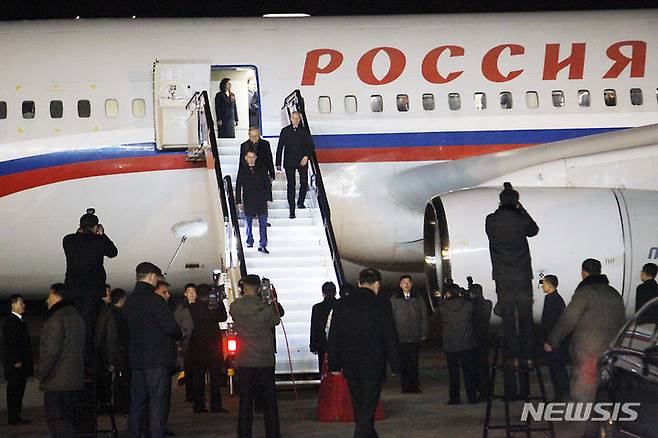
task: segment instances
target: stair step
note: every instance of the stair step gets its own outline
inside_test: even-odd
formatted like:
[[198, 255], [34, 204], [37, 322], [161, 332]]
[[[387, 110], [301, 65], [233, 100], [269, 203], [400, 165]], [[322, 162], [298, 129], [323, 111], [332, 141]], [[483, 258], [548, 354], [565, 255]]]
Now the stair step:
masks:
[[249, 268], [261, 268], [266, 269], [270, 267], [289, 266], [297, 266], [301, 265], [314, 266], [332, 266], [332, 261], [330, 257], [326, 256], [303, 256], [298, 257], [277, 255], [276, 257], [258, 258], [249, 259], [248, 264]]
[[[281, 247], [297, 247], [295, 248], [303, 247], [305, 248], [313, 246], [322, 246], [326, 247], [326, 237], [323, 235], [315, 235], [298, 237], [294, 235], [286, 235], [282, 236], [278, 235], [269, 236], [268, 234], [268, 250], [273, 251]], [[243, 237], [243, 246], [245, 251], [250, 250], [257, 253], [257, 245], [253, 248], [247, 248]], [[258, 242], [257, 235], [255, 233], [256, 245]], [[269, 256], [266, 254], [259, 254], [263, 256]]]
[[[295, 228], [299, 226], [313, 226], [313, 218], [310, 217], [306, 218], [297, 218], [294, 220], [287, 218], [269, 218], [268, 216], [268, 221], [272, 226], [268, 228], [268, 231], [275, 230], [273, 229], [281, 227], [288, 228]], [[240, 228], [244, 229], [246, 225], [246, 220], [240, 218]], [[258, 227], [258, 219], [254, 217], [253, 224], [254, 229]]]
[[328, 267], [324, 266], [311, 266], [297, 265], [299, 266], [285, 267], [269, 267], [266, 269], [259, 269], [259, 275], [269, 278], [274, 282], [277, 279], [293, 278], [308, 277], [306, 276], [315, 277], [322, 277], [327, 275], [328, 271]]
[[270, 209], [268, 212], [268, 217], [274, 219], [284, 219], [289, 220], [293, 222], [300, 218], [308, 218], [313, 217], [314, 213], [316, 209], [307, 208], [305, 209], [296, 209], [295, 213], [296, 215], [296, 219], [289, 219], [289, 211], [286, 207], [285, 209]]
[[[281, 257], [311, 257], [329, 255], [329, 250], [326, 244], [324, 245], [319, 245], [307, 247], [280, 247], [276, 248], [276, 258]], [[270, 259], [271, 257], [265, 255], [257, 252], [256, 248], [248, 249], [245, 244], [244, 250], [247, 263], [250, 263], [251, 260], [263, 258], [264, 259]]]

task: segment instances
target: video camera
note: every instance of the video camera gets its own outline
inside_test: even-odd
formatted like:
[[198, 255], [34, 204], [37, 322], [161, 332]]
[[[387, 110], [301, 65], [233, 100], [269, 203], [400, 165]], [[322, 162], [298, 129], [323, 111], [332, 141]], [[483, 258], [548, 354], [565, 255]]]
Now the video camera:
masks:
[[259, 292], [262, 300], [264, 304], [272, 304], [277, 299], [276, 290], [274, 286], [273, 286], [268, 278], [263, 277], [261, 281], [260, 291]]
[[227, 279], [227, 275], [219, 270], [213, 270], [213, 283], [212, 287], [209, 292], [207, 297], [209, 310], [215, 310], [219, 308], [222, 301], [228, 297], [225, 290], [225, 286]]

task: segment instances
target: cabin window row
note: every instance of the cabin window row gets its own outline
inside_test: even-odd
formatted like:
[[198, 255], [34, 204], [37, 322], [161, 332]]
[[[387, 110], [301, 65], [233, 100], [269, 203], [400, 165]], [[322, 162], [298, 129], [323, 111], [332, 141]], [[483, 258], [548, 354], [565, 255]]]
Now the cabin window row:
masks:
[[[503, 91], [496, 98], [496, 105], [500, 105], [501, 109], [512, 109], [516, 103], [511, 92]], [[563, 90], [552, 90], [551, 95], [551, 106], [558, 108], [566, 106], [567, 99]], [[370, 112], [384, 112], [384, 97], [380, 95], [370, 95], [369, 100]], [[473, 97], [473, 105], [476, 110], [486, 110], [488, 104], [486, 92], [474, 92]], [[618, 97], [615, 89], [604, 89], [603, 94], [603, 101], [606, 107], [617, 107]], [[525, 96], [525, 107], [531, 109], [537, 109], [540, 104], [538, 91], [526, 91]], [[356, 95], [345, 95], [344, 100], [344, 112], [349, 113], [355, 113], [359, 109]], [[423, 111], [432, 111], [436, 109], [437, 105], [434, 94], [426, 93], [421, 96]], [[450, 110], [455, 111], [462, 109], [462, 97], [460, 93], [449, 93], [447, 105]], [[398, 94], [396, 98], [396, 107], [398, 112], [409, 112], [410, 102], [409, 94]], [[577, 94], [578, 107], [591, 107], [591, 92], [586, 89], [580, 89]], [[321, 114], [332, 113], [332, 105], [330, 96], [319, 96], [318, 101], [318, 109]], [[633, 87], [630, 91], [630, 103], [636, 107], [644, 104], [642, 89]], [[658, 88], [655, 95], [658, 101]]]
[[[23, 119], [35, 119], [37, 115], [37, 106], [35, 100], [26, 100], [21, 102], [21, 114]], [[48, 112], [51, 119], [60, 119], [64, 117], [64, 102], [61, 100], [51, 100], [49, 104], [49, 108]], [[119, 116], [119, 103], [117, 99], [106, 99], [104, 103], [104, 108], [105, 116], [109, 118], [115, 118]], [[91, 101], [83, 99], [77, 101], [77, 116], [82, 119], [91, 117], [92, 113], [92, 106]], [[146, 110], [146, 103], [144, 99], [133, 99], [131, 103], [131, 108], [133, 117], [140, 118], [145, 116]], [[6, 101], [0, 101], [0, 119], [6, 119], [8, 115], [8, 106]]]

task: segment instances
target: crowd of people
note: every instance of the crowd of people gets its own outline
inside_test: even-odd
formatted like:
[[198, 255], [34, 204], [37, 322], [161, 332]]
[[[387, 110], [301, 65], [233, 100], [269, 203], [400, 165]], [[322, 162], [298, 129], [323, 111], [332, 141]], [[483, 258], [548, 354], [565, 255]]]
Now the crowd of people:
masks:
[[[26, 306], [21, 295], [10, 296], [10, 314], [4, 322], [3, 354], [7, 389], [8, 420], [11, 425], [26, 424], [21, 407], [27, 378], [37, 372], [49, 429], [55, 437], [72, 437], [79, 426], [75, 420], [85, 391], [97, 394], [93, 407], [127, 414], [130, 437], [174, 435], [167, 429], [173, 377], [183, 370], [186, 397], [193, 413], [225, 413], [220, 392], [226, 376], [220, 326], [231, 315], [240, 346], [237, 353], [239, 406], [238, 437], [251, 437], [254, 407], [264, 412], [266, 437], [277, 438], [281, 435], [275, 387], [275, 327], [279, 324], [284, 311], [273, 290], [254, 274], [241, 279], [238, 298], [227, 309], [210, 284], [186, 284], [180, 305], [171, 307], [170, 287], [159, 267], [146, 261], [135, 268], [136, 284], [131, 293], [108, 286], [103, 265], [104, 257], [116, 257], [119, 252], [92, 211], [82, 216], [77, 232], [66, 236], [63, 241], [67, 264], [65, 282], [52, 284], [47, 297], [48, 315], [40, 336], [38, 363], [34, 367], [30, 333], [23, 317]], [[490, 399], [490, 321], [492, 312], [502, 318], [505, 396], [511, 399], [528, 399], [527, 375], [537, 364], [536, 345], [541, 344], [552, 383], [554, 400], [594, 401], [597, 360], [626, 320], [624, 303], [620, 293], [611, 286], [598, 260], [586, 258], [581, 267], [582, 280], [567, 305], [558, 290], [559, 280], [555, 274], [544, 275], [541, 281], [545, 296], [540, 325], [535, 331], [532, 314], [532, 266], [527, 238], [539, 234], [539, 228], [520, 202], [518, 193], [508, 184], [500, 195], [500, 207], [485, 219], [498, 301], [494, 309], [481, 287], [469, 278], [468, 290], [448, 280], [435, 304], [443, 326], [443, 344], [449, 376], [449, 405], [461, 404], [460, 369], [463, 377], [467, 402], [476, 403]], [[388, 365], [391, 373], [400, 376], [400, 390], [405, 393], [421, 393], [419, 361], [420, 344], [429, 336], [430, 311], [424, 297], [415, 290], [411, 276], [401, 276], [398, 291], [392, 294], [383, 291], [381, 274], [372, 268], [360, 271], [357, 287], [342, 284], [338, 300], [333, 282], [322, 285], [323, 301], [312, 308], [309, 350], [318, 355], [318, 369], [345, 378], [353, 410], [356, 437], [375, 437], [374, 419]], [[269, 199], [252, 194], [269, 188], [274, 171], [269, 146], [253, 129], [250, 134], [238, 180], [238, 199], [248, 217], [259, 216]], [[643, 267], [636, 295], [636, 309], [658, 296], [657, 266], [650, 262]], [[291, 140], [285, 147], [295, 151], [291, 174], [308, 164], [308, 156], [299, 157], [304, 146]], [[291, 198], [291, 217], [304, 201]], [[292, 135], [299, 126], [299, 114], [293, 115]], [[206, 376], [210, 382], [209, 409], [206, 405]], [[260, 248], [266, 251], [266, 232], [261, 232]], [[572, 365], [571, 378], [566, 371], [569, 358]], [[257, 165], [256, 154], [267, 157]], [[267, 230], [266, 213], [260, 229]]]

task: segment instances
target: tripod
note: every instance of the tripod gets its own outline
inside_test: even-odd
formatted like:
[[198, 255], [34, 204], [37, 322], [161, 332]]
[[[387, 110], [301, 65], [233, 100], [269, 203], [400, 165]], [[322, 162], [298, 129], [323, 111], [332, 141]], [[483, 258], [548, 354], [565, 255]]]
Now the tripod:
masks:
[[[483, 438], [488, 438], [490, 430], [505, 430], [507, 438], [511, 438], [514, 432], [519, 432], [524, 433], [526, 437], [531, 437], [533, 432], [542, 432], [551, 438], [555, 438], [555, 433], [553, 425], [550, 421], [545, 425], [537, 425], [532, 423], [531, 416], [528, 416], [526, 422], [512, 422], [511, 418], [510, 395], [505, 392], [503, 395], [496, 395], [495, 390], [496, 376], [499, 369], [515, 378], [518, 377], [527, 384], [527, 392], [523, 399], [526, 403], [534, 400], [539, 401], [546, 402], [546, 392], [540, 368], [535, 362], [531, 367], [524, 368], [514, 367], [516, 368], [506, 367], [503, 363], [501, 352], [503, 348], [503, 337], [501, 333], [497, 338], [496, 347], [494, 355], [494, 361], [491, 372], [489, 396], [487, 403], [483, 433]], [[500, 400], [504, 402], [504, 424], [492, 424], [492, 408], [495, 400]], [[530, 375], [535, 371], [540, 393], [538, 396], [531, 396], [529, 386]]]

